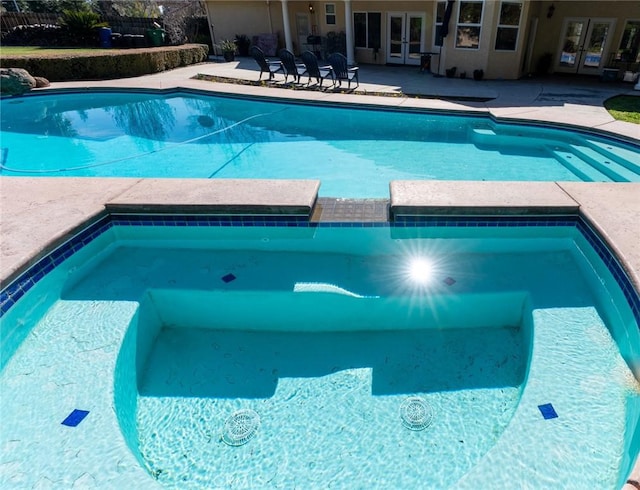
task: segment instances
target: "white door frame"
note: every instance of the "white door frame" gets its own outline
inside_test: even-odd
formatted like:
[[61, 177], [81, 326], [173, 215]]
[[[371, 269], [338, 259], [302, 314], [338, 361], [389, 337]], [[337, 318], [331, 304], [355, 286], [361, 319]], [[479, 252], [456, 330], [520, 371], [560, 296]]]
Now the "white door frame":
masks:
[[[420, 52], [425, 52], [426, 16], [426, 12], [409, 11], [395, 11], [387, 13], [386, 44], [386, 63], [401, 64], [420, 65]], [[411, 54], [410, 45], [410, 27], [412, 18], [419, 18], [421, 22], [420, 38], [419, 43], [419, 51]], [[391, 32], [392, 18], [401, 18], [401, 40], [397, 41], [400, 45], [400, 50], [392, 53], [392, 45]]]
[[[609, 46], [611, 44], [614, 33], [615, 25], [615, 18], [610, 18], [569, 17], [564, 19], [562, 30], [557, 51], [558, 54], [556, 64], [555, 71], [559, 72], [581, 74], [600, 74], [608, 62]], [[609, 28], [608, 33], [599, 55], [589, 57], [589, 50], [592, 32], [594, 28], [598, 24], [608, 24]], [[564, 52], [564, 46], [566, 39], [567, 28], [571, 22], [578, 23], [583, 23], [583, 28], [578, 43], [575, 54], [571, 54]]]

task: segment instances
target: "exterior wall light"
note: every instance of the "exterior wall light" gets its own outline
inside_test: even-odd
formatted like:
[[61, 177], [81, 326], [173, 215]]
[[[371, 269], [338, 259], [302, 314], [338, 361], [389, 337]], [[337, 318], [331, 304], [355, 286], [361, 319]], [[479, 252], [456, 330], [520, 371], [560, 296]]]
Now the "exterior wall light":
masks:
[[309, 3], [308, 7], [309, 11], [310, 14], [314, 14], [315, 9], [314, 8], [313, 4]]

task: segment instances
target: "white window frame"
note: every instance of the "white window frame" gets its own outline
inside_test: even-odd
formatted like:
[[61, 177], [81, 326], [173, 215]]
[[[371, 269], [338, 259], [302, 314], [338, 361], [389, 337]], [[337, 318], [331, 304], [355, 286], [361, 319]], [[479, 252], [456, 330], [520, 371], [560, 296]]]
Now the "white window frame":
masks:
[[[498, 13], [498, 23], [496, 29], [496, 41], [497, 43], [498, 30], [502, 28], [503, 29], [515, 29], [517, 32], [514, 48], [512, 49], [500, 49], [496, 48], [494, 42], [494, 50], [500, 52], [513, 52], [517, 51], [520, 39], [521, 25], [523, 15], [524, 7], [524, 2], [516, 0], [505, 0], [501, 1]], [[520, 16], [518, 20], [518, 24], [514, 26], [515, 25], [500, 24], [500, 16], [503, 4], [520, 4]]]
[[332, 3], [327, 3], [324, 5], [325, 15], [325, 21], [326, 25], [336, 25], [337, 16], [336, 13], [336, 4]]
[[[378, 11], [354, 11], [352, 15], [353, 15], [353, 25], [355, 30], [355, 14], [365, 14], [365, 26], [366, 46], [359, 46], [355, 45], [355, 31], [354, 33], [354, 47], [359, 48], [368, 49], [370, 48], [369, 43], [369, 14], [379, 14], [381, 18], [381, 24], [382, 22], [382, 12]], [[382, 36], [382, 33], [379, 35]]]
[[[455, 36], [456, 34], [455, 47], [456, 49], [467, 50], [479, 50], [482, 43], [482, 23], [484, 15], [485, 0], [461, 0], [456, 2], [458, 9], [456, 17], [456, 25]], [[476, 23], [460, 24], [460, 13], [462, 9], [462, 3], [476, 3], [481, 5], [480, 22]], [[479, 31], [478, 36], [478, 47], [470, 47], [460, 46], [458, 43], [458, 31], [462, 26], [462, 28], [469, 27], [475, 28], [477, 27]]]
[[[628, 18], [624, 20], [623, 28], [623, 32], [620, 36], [616, 49], [614, 52], [614, 56], [616, 56], [620, 51], [624, 30], [628, 24], [634, 22], [632, 23], [640, 22], [640, 18]], [[640, 61], [631, 61], [633, 62], [628, 62], [631, 63], [636, 63]], [[637, 58], [640, 58], [640, 51], [637, 56]]]

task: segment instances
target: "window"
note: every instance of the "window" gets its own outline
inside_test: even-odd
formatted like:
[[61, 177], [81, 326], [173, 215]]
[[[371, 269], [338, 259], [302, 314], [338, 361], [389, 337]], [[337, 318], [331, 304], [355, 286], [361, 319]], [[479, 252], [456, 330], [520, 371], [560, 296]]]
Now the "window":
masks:
[[354, 15], [354, 29], [355, 47], [360, 48], [371, 48], [375, 50], [379, 49], [381, 44], [381, 13], [371, 12], [356, 12]]
[[335, 4], [325, 4], [325, 20], [327, 25], [335, 25], [336, 23], [336, 13]]
[[630, 63], [636, 63], [640, 62], [640, 20], [630, 20], [626, 22], [619, 48], [615, 55], [615, 61]]
[[522, 3], [518, 2], [502, 2], [500, 8], [500, 14], [496, 37], [495, 48], [497, 50], [512, 51], [516, 50], [522, 7]]
[[457, 25], [456, 42], [456, 47], [464, 49], [478, 49], [481, 30], [482, 15], [483, 9], [483, 0], [469, 0], [467, 1], [461, 1], [459, 5], [459, 12]]
[[435, 26], [434, 30], [435, 34], [434, 46], [443, 46], [443, 38], [441, 33], [444, 15], [446, 8], [446, 1], [438, 1], [436, 5]]

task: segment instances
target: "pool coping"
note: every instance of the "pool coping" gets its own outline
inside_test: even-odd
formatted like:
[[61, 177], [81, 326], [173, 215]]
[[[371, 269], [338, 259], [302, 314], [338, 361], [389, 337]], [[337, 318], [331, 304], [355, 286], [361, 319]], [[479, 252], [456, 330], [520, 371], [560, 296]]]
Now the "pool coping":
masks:
[[[390, 200], [324, 199], [317, 205], [320, 181], [290, 180], [243, 180], [79, 178], [48, 178], [0, 177], [1, 205], [0, 226], [2, 236], [0, 285], [7, 284], [52, 249], [104, 214], [111, 212], [166, 213], [279, 214], [303, 216], [319, 221], [383, 221], [402, 214], [421, 215], [484, 215], [489, 216], [559, 214], [579, 214], [599, 233], [622, 264], [636, 290], [640, 292], [640, 245], [637, 240], [637, 225], [640, 215], [640, 184], [630, 183], [481, 182], [459, 181], [394, 181], [390, 183]], [[367, 219], [362, 212], [362, 206], [377, 210]]]
[[309, 218], [316, 202], [320, 182], [316, 180], [194, 179], [59, 178], [0, 177], [0, 201], [2, 209], [0, 216], [0, 229], [2, 233], [0, 287], [4, 288], [48, 253], [91, 224], [107, 214], [116, 212], [167, 213], [251, 214], [293, 216]]

